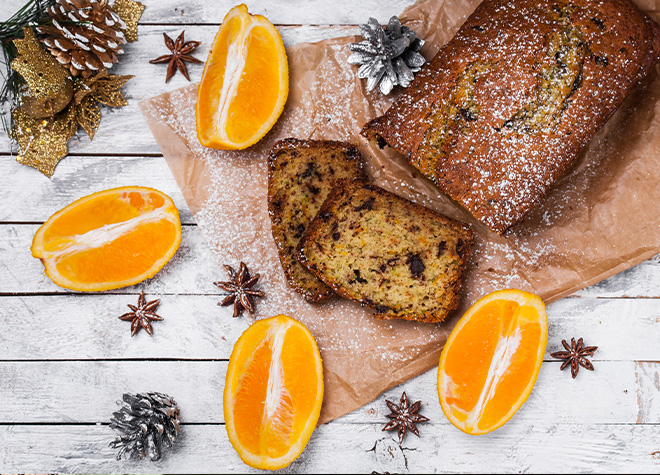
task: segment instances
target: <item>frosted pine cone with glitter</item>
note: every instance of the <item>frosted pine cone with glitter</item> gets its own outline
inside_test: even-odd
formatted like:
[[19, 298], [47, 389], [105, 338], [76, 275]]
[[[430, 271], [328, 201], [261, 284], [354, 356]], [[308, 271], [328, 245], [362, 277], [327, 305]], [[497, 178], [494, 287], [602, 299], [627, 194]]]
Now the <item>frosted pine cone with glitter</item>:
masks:
[[148, 457], [153, 461], [159, 460], [165, 447], [172, 447], [179, 432], [180, 420], [180, 413], [176, 402], [168, 395], [156, 392], [151, 392], [140, 394], [124, 394], [121, 409], [113, 414], [109, 426], [120, 435], [109, 446], [120, 449], [117, 455], [118, 460], [126, 455], [130, 458], [141, 458]]
[[72, 75], [88, 78], [103, 69], [110, 69], [118, 60], [117, 55], [123, 53], [122, 44], [126, 43], [126, 39], [122, 31], [126, 26], [119, 16], [113, 12], [108, 4], [108, 0], [56, 0], [55, 4], [47, 9], [52, 22], [36, 28], [46, 49], [65, 67], [70, 70]]
[[417, 73], [427, 61], [419, 52], [425, 41], [417, 37], [416, 33], [407, 27], [402, 25], [396, 16], [392, 16], [386, 28], [382, 27], [375, 18], [369, 18], [368, 23], [360, 25], [360, 34], [366, 39], [358, 43], [349, 44], [349, 48], [353, 52], [348, 59], [349, 64], [361, 65], [358, 71], [358, 78], [367, 79], [367, 90], [371, 91], [378, 85], [381, 92], [385, 95], [389, 94], [396, 85], [407, 87]]

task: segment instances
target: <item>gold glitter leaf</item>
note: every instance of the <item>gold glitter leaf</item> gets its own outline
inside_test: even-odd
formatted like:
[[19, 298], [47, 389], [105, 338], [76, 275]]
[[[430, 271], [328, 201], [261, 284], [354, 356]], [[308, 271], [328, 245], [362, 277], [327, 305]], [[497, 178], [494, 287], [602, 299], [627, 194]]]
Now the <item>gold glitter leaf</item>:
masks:
[[120, 88], [125, 85], [127, 81], [135, 76], [129, 75], [123, 76], [110, 74], [98, 77], [95, 83], [94, 94], [97, 101], [105, 105], [116, 107], [122, 107], [128, 104], [122, 93]]
[[58, 162], [68, 154], [67, 143], [78, 128], [72, 113], [73, 109], [70, 107], [50, 118], [44, 119], [35, 119], [20, 108], [14, 110], [12, 114], [14, 123], [12, 130], [12, 135], [19, 145], [19, 152], [17, 156], [17, 161], [22, 164], [34, 167], [48, 177], [52, 176]]
[[130, 42], [134, 42], [138, 40], [137, 29], [139, 20], [145, 7], [141, 2], [130, 0], [115, 0], [115, 1], [111, 8], [121, 19], [126, 24], [126, 28], [123, 30], [127, 41]]
[[100, 123], [101, 113], [98, 103], [115, 107], [121, 107], [128, 104], [120, 89], [132, 76], [123, 76], [108, 74], [104, 69], [90, 79], [77, 80], [76, 84], [76, 91], [70, 107], [75, 108], [75, 118], [77, 122], [87, 133], [92, 140]]
[[17, 39], [13, 41], [18, 53], [17, 57], [11, 62], [11, 67], [19, 73], [25, 80], [30, 90], [25, 91], [23, 99], [24, 107], [24, 112], [35, 118], [50, 117], [64, 109], [71, 100], [73, 92], [73, 85], [69, 73], [47, 52], [43, 48], [31, 28], [25, 27], [24, 32], [24, 39]]
[[75, 106], [76, 118], [77, 124], [85, 130], [89, 137], [93, 140], [95, 133], [98, 128], [101, 118], [101, 113], [97, 102], [92, 95], [88, 95], [83, 98], [81, 102]]

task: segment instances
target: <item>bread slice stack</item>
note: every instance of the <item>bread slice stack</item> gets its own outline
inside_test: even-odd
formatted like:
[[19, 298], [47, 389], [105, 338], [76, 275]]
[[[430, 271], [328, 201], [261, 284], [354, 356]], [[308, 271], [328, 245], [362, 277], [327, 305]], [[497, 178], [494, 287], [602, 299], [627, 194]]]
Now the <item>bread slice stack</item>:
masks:
[[366, 178], [362, 156], [356, 147], [345, 142], [329, 141], [309, 141], [290, 138], [277, 142], [271, 150], [269, 158], [268, 203], [272, 224], [272, 232], [278, 248], [280, 260], [289, 284], [311, 302], [317, 302], [334, 294], [333, 290], [307, 270], [296, 258], [297, 247], [301, 238], [337, 181], [344, 179], [362, 179]]
[[473, 242], [473, 235], [467, 226], [370, 184], [358, 181], [346, 181], [338, 184], [329, 196], [306, 232], [300, 244], [298, 258], [313, 273], [341, 296], [355, 300], [373, 309], [379, 318], [397, 318], [427, 322], [440, 322], [458, 306], [462, 279]]

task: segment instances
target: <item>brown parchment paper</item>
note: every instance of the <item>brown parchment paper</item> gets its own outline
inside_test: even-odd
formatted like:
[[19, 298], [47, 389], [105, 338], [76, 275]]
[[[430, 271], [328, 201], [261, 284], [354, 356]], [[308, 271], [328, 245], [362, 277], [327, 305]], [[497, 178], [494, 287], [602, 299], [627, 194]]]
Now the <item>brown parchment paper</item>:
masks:
[[[332, 420], [365, 404], [385, 390], [436, 366], [446, 337], [464, 310], [479, 297], [495, 289], [518, 288], [535, 292], [548, 303], [622, 271], [660, 252], [660, 68], [632, 95], [593, 140], [573, 168], [523, 223], [504, 237], [490, 232], [445, 196], [393, 151], [372, 149], [358, 134], [366, 121], [384, 112], [394, 98], [382, 98], [378, 93], [367, 93], [353, 66], [347, 64], [347, 44], [356, 40], [355, 36], [299, 45], [287, 48], [290, 72], [290, 94], [284, 113], [272, 131], [256, 145], [244, 151], [220, 151], [203, 148], [196, 138], [195, 119], [196, 84], [141, 102], [142, 111], [218, 263], [238, 264], [241, 259], [264, 276], [261, 281], [268, 298], [258, 301], [256, 318], [285, 313], [303, 322], [317, 338], [324, 359], [325, 393], [321, 422]], [[267, 152], [277, 139], [288, 137], [346, 140], [359, 144], [369, 161], [370, 174], [378, 185], [471, 224], [476, 233], [476, 246], [467, 275], [461, 308], [442, 324], [418, 324], [413, 322], [377, 320], [370, 312], [349, 301], [337, 299], [321, 304], [308, 304], [287, 286], [271, 233], [267, 205]], [[421, 0], [404, 12], [401, 18], [427, 40], [423, 52], [429, 60], [477, 6], [480, 1]], [[659, 20], [660, 0], [640, 0], [639, 6]]]

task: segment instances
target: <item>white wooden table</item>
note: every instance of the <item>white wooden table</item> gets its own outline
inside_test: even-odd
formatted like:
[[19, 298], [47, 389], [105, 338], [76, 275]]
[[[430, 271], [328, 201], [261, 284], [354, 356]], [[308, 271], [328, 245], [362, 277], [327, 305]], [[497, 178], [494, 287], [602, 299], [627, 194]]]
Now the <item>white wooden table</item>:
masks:
[[[115, 73], [136, 75], [124, 89], [130, 105], [121, 109], [104, 108], [100, 128], [93, 143], [81, 132], [70, 143], [70, 156], [61, 162], [51, 180], [15, 162], [7, 136], [0, 135], [0, 434], [0, 473], [77, 472], [81, 473], [248, 472], [229, 444], [224, 427], [221, 401], [227, 361], [234, 341], [246, 327], [246, 319], [231, 319], [230, 309], [217, 307], [219, 290], [211, 283], [225, 276], [204, 245], [204, 240], [138, 108], [139, 100], [188, 84], [179, 73], [165, 85], [165, 67], [147, 62], [166, 52], [161, 33], [175, 37], [185, 28], [187, 40], [203, 41], [195, 56], [204, 60], [219, 23], [234, 3], [223, 0], [143, 0], [147, 6], [139, 29], [140, 41], [127, 46]], [[451, 426], [440, 410], [435, 387], [435, 370], [413, 379], [353, 413], [317, 429], [302, 456], [284, 472], [586, 472], [660, 472], [660, 404], [660, 261], [658, 257], [549, 306], [550, 331], [548, 352], [558, 350], [562, 338], [584, 337], [587, 344], [599, 346], [592, 373], [582, 370], [575, 381], [548, 354], [532, 396], [508, 425], [486, 436], [470, 437]], [[51, 283], [29, 250], [33, 233], [51, 214], [83, 195], [124, 184], [154, 187], [172, 196], [181, 213], [184, 237], [177, 255], [154, 279], [133, 287], [89, 295], [71, 293]], [[154, 390], [168, 393], [179, 402], [184, 422], [177, 448], [161, 461], [116, 461], [108, 443], [115, 437], [107, 424], [121, 393]], [[247, 0], [249, 11], [266, 15], [280, 30], [287, 45], [355, 33], [357, 24], [375, 15], [382, 23], [408, 6], [412, 0]], [[387, 412], [384, 398], [399, 399], [402, 390], [424, 402], [422, 413], [432, 421], [420, 427], [421, 439], [409, 434], [401, 448], [395, 440], [397, 434], [381, 432]], [[166, 320], [155, 324], [154, 338], [143, 332], [131, 339], [129, 324], [117, 319], [144, 289], [148, 298], [162, 298], [159, 312]], [[23, 4], [23, 0], [0, 0], [0, 19], [6, 19]], [[189, 66], [192, 81], [199, 81], [202, 65]]]

